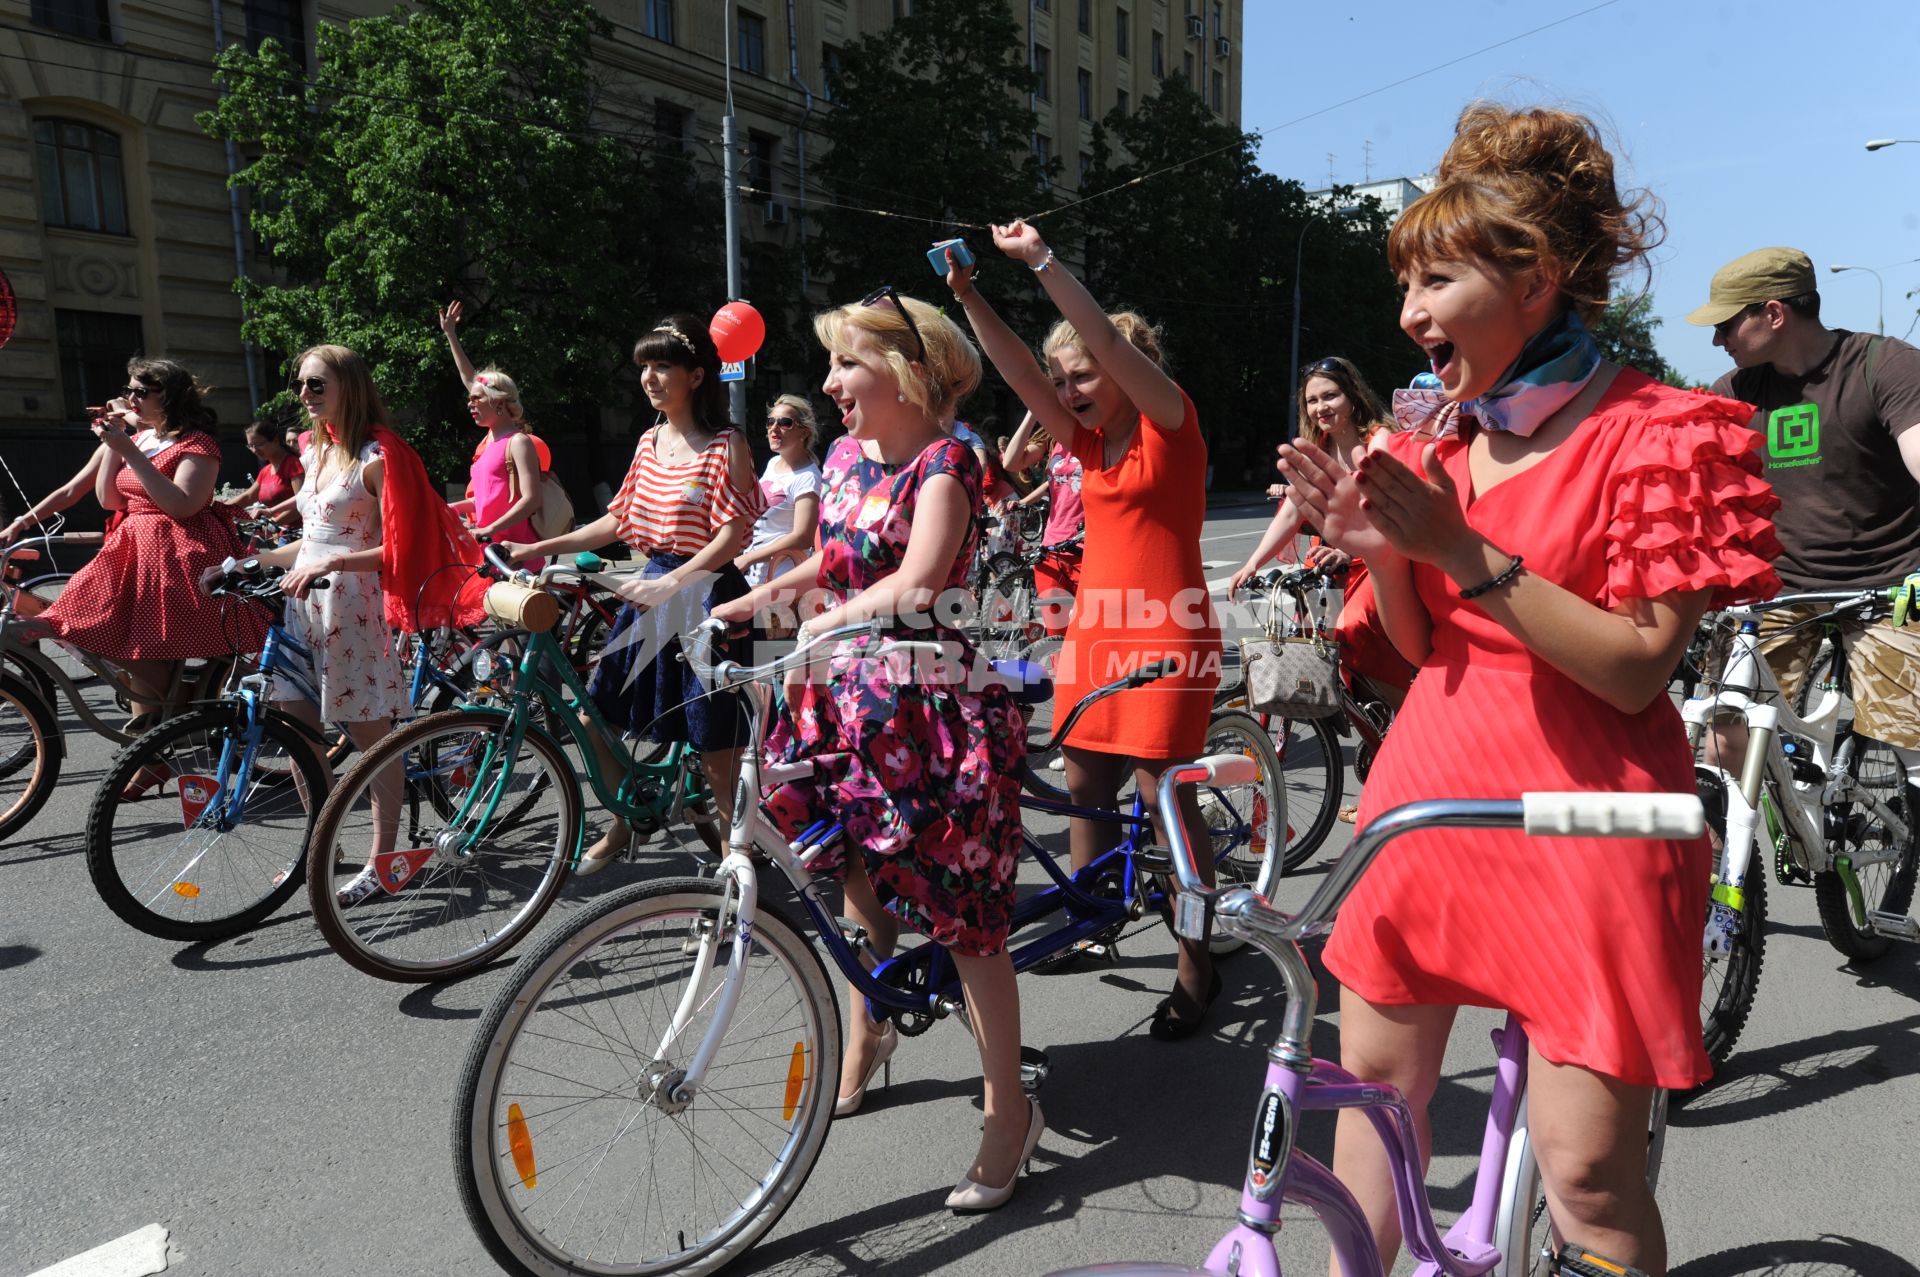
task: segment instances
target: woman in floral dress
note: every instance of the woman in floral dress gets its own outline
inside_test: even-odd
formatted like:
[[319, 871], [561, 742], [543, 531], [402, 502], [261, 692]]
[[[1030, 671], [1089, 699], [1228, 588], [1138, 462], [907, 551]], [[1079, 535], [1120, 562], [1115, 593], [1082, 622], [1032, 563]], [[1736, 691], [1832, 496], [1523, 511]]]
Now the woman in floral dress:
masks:
[[[984, 1070], [986, 1122], [976, 1159], [946, 1203], [955, 1210], [985, 1210], [1005, 1203], [1045, 1124], [1038, 1105], [1026, 1101], [1018, 1079], [1018, 997], [1007, 940], [1020, 835], [1017, 771], [1025, 748], [1021, 718], [1003, 686], [975, 690], [963, 669], [957, 678], [866, 653], [875, 643], [854, 639], [834, 650], [824, 683], [790, 686], [792, 721], [777, 728], [769, 745], [772, 756], [813, 761], [813, 776], [771, 791], [766, 809], [790, 837], [824, 816], [844, 823], [844, 871], [847, 914], [867, 930], [879, 955], [892, 953], [900, 919], [947, 947], [960, 974]], [[841, 407], [847, 431], [824, 465], [819, 551], [792, 572], [713, 612], [737, 623], [797, 596], [803, 582], [821, 586], [827, 609], [802, 626], [801, 637], [877, 617], [893, 621], [901, 637], [938, 640], [970, 659], [962, 632], [938, 621], [937, 599], [961, 589], [978, 532], [972, 519], [983, 476], [971, 451], [940, 428], [940, 409], [974, 390], [982, 376], [978, 354], [956, 326], [925, 304], [889, 293], [876, 305], [844, 306], [816, 318], [816, 333], [832, 354], [824, 390]], [[851, 1017], [836, 1114], [857, 1110], [873, 1073], [893, 1055], [898, 1035], [860, 1013]], [[879, 905], [875, 879], [894, 893], [893, 913]], [[864, 997], [852, 989], [849, 1005], [864, 1007]]]

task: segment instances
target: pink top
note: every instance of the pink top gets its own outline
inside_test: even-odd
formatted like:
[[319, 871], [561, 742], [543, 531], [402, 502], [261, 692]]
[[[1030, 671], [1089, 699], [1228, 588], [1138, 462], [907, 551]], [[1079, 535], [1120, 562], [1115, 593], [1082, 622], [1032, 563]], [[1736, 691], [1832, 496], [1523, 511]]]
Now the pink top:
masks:
[[1082, 466], [1080, 460], [1056, 441], [1051, 449], [1047, 465], [1047, 480], [1051, 491], [1048, 520], [1042, 535], [1042, 545], [1051, 546], [1066, 542], [1082, 531], [1085, 518], [1081, 494], [1082, 484]]
[[[514, 504], [516, 493], [509, 451], [515, 435], [511, 433], [490, 441], [477, 456], [470, 469], [470, 481], [474, 504], [473, 521], [476, 527], [485, 528]], [[495, 540], [525, 543], [539, 540], [530, 517], [498, 530]], [[530, 559], [523, 564], [530, 570], [539, 570], [545, 560]]]

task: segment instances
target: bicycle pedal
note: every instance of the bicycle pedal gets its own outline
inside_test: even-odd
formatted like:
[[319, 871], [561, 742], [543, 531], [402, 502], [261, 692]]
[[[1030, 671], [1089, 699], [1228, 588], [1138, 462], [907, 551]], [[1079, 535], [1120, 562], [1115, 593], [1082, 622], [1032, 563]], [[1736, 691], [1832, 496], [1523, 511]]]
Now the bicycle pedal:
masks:
[[1050, 1071], [1050, 1059], [1045, 1051], [1023, 1045], [1020, 1049], [1020, 1071], [1022, 1088], [1028, 1094], [1037, 1094], [1046, 1081]]
[[1136, 868], [1142, 872], [1153, 874], [1173, 874], [1174, 868], [1170, 853], [1167, 849], [1157, 846], [1148, 846], [1136, 852], [1134, 858]]
[[1573, 1243], [1566, 1243], [1552, 1260], [1549, 1270], [1549, 1275], [1562, 1274], [1566, 1277], [1648, 1277], [1643, 1270], [1596, 1255]]
[[1873, 910], [1868, 910], [1867, 915], [1868, 928], [1876, 935], [1908, 942], [1920, 942], [1920, 926], [1907, 914]]

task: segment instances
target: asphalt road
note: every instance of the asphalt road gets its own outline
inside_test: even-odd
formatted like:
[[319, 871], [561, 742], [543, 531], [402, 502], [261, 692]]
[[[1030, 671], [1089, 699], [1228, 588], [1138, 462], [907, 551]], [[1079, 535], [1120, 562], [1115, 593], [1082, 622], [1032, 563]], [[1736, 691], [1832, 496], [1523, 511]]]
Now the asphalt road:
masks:
[[[504, 965], [443, 987], [402, 987], [362, 977], [330, 953], [297, 900], [255, 933], [219, 944], [181, 947], [131, 932], [104, 909], [86, 879], [78, 830], [109, 755], [99, 740], [76, 735], [61, 790], [29, 829], [0, 850], [0, 1025], [0, 1277], [31, 1273], [155, 1224], [165, 1229], [169, 1274], [485, 1274], [496, 1270], [469, 1230], [454, 1191], [448, 1133], [456, 1075], [480, 1011], [503, 981]], [[890, 1088], [834, 1129], [816, 1171], [783, 1223], [734, 1271], [773, 1274], [1030, 1274], [1125, 1257], [1198, 1262], [1231, 1220], [1262, 1059], [1281, 1010], [1272, 971], [1256, 954], [1223, 963], [1228, 992], [1203, 1036], [1172, 1046], [1151, 1041], [1143, 1026], [1171, 981], [1172, 945], [1157, 926], [1124, 941], [1118, 962], [1022, 981], [1023, 1039], [1050, 1052], [1054, 1070], [1042, 1096], [1050, 1128], [1012, 1204], [991, 1216], [956, 1219], [939, 1205], [971, 1154], [977, 1123], [977, 1063], [969, 1037], [952, 1024], [902, 1044]], [[1920, 1136], [1920, 953], [1901, 949], [1868, 970], [1849, 970], [1820, 937], [1809, 892], [1776, 890], [1759, 1007], [1722, 1081], [1675, 1112], [1661, 1190], [1677, 1277], [1890, 1277], [1919, 1273], [1920, 1209], [1901, 1169]], [[1444, 1219], [1466, 1204], [1490, 1074], [1489, 1013], [1463, 1014], [1437, 1102], [1432, 1192]], [[1206, 552], [1224, 577], [1250, 547], [1265, 512], [1227, 512], [1208, 523]], [[1325, 1237], [1311, 1217], [1288, 1215], [1282, 1257], [1300, 1273], [1324, 1272]], [[569, 885], [563, 911], [654, 870], [625, 865]], [[1337, 1016], [1329, 981], [1316, 1047], [1333, 1054]], [[1309, 1124], [1302, 1146], [1326, 1156], [1331, 1129]]]

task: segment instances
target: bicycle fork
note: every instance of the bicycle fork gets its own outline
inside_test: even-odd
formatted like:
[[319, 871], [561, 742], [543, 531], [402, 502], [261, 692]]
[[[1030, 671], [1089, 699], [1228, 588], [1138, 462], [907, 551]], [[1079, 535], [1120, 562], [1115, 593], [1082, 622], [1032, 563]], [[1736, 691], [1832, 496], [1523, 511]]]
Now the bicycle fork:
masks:
[[[696, 1014], [710, 1005], [712, 1018], [689, 1063], [684, 1068], [666, 1071], [653, 1079], [655, 1103], [671, 1112], [690, 1104], [728, 1031], [745, 983], [745, 965], [750, 955], [757, 912], [757, 875], [749, 856], [731, 849], [716, 870], [724, 895], [711, 926], [704, 926], [690, 942], [694, 966], [685, 990], [653, 1056], [656, 1063], [668, 1060], [687, 1034]], [[712, 977], [722, 946], [731, 944], [717, 990], [713, 989]]]

